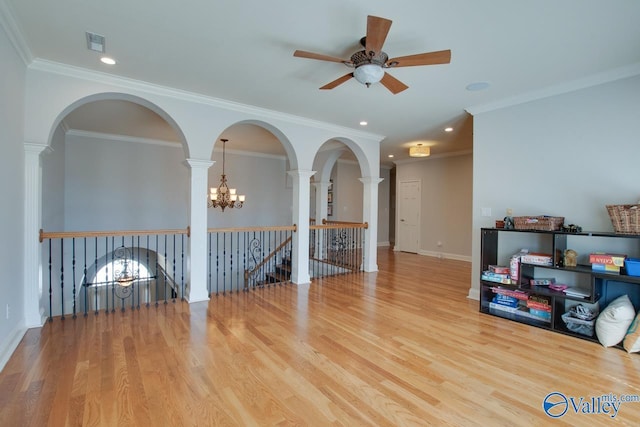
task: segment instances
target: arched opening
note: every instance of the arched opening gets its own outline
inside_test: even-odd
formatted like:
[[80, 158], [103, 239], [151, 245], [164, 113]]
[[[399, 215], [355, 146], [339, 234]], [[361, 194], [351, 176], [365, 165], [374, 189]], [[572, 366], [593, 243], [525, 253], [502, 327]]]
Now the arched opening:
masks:
[[110, 93], [85, 98], [68, 107], [61, 115], [50, 139], [51, 151], [43, 156], [43, 229], [48, 230], [100, 230], [181, 228], [187, 225], [188, 170], [183, 165], [186, 150], [183, 135], [175, 123], [167, 120], [168, 116], [157, 107], [144, 100], [127, 95]]
[[362, 168], [358, 159], [349, 146], [340, 140], [332, 139], [324, 143], [318, 151], [314, 160], [314, 169], [316, 173], [313, 178], [314, 188], [311, 195], [312, 217], [315, 217], [316, 222], [320, 222], [324, 219], [332, 221], [363, 222], [363, 187], [359, 179], [363, 177]]
[[[79, 234], [94, 231], [107, 231], [119, 236], [118, 230], [149, 230], [186, 229], [188, 222], [189, 171], [184, 165], [186, 146], [183, 134], [172, 119], [158, 107], [143, 99], [120, 93], [107, 93], [90, 96], [77, 101], [60, 113], [49, 142], [50, 150], [42, 156], [42, 227], [45, 232], [65, 232]], [[95, 269], [97, 259], [106, 259], [109, 249], [106, 238], [101, 237], [100, 244], [94, 247], [91, 240], [57, 239], [52, 250], [51, 243], [41, 246], [43, 258], [51, 271], [47, 286], [54, 289], [53, 297], [44, 290], [40, 291], [40, 307], [48, 307], [51, 314], [68, 314], [80, 297], [83, 281], [93, 280], [79, 268], [81, 263]], [[170, 256], [177, 258], [177, 269], [184, 277], [184, 237], [180, 237], [179, 247], [169, 249]], [[80, 246], [91, 248], [90, 254], [79, 251]], [[69, 261], [79, 265], [71, 272]]]
[[[274, 227], [292, 227], [293, 190], [288, 172], [292, 164], [297, 164], [292, 146], [280, 131], [267, 123], [255, 121], [243, 121], [227, 127], [215, 141], [211, 159], [215, 162], [208, 172], [209, 199], [208, 204], [208, 258], [207, 263], [209, 292], [214, 294], [291, 281], [293, 250], [293, 228], [275, 230]], [[239, 204], [241, 196], [245, 198], [243, 203]]]
[[324, 143], [316, 154], [313, 166], [316, 173], [313, 178], [311, 196], [311, 211], [315, 224], [311, 226], [309, 247], [310, 253], [310, 272], [313, 277], [332, 275], [360, 271], [364, 264], [364, 229], [360, 227], [364, 224], [362, 169], [357, 157], [348, 145], [336, 138]]
[[[274, 128], [262, 122], [251, 122], [245, 121], [233, 125], [224, 130], [215, 141], [211, 159], [215, 162], [208, 172], [208, 186], [216, 191], [220, 185], [223, 166], [229, 188], [237, 189], [237, 195], [246, 195], [246, 200], [242, 208], [214, 208], [210, 206], [208, 213], [208, 223], [214, 228], [229, 227], [266, 226], [291, 224], [292, 194], [291, 182], [287, 173], [295, 159], [290, 145], [284, 136]], [[222, 139], [228, 140], [223, 144]]]
[[138, 308], [144, 305], [148, 306], [177, 298], [180, 291], [180, 285], [176, 282], [173, 271], [167, 266], [163, 256], [154, 250], [133, 246], [119, 246], [97, 259], [87, 269], [80, 282], [82, 286], [77, 295], [77, 306], [80, 313], [97, 312], [103, 310], [110, 311], [127, 307]]

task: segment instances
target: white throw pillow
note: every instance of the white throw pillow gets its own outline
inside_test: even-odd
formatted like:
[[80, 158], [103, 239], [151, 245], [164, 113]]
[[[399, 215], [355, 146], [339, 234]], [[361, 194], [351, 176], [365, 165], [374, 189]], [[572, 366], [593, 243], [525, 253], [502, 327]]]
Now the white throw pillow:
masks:
[[603, 346], [608, 347], [613, 346], [621, 342], [624, 338], [635, 316], [635, 311], [633, 306], [627, 295], [623, 295], [613, 301], [601, 312], [596, 321], [595, 329], [599, 341]]
[[632, 323], [624, 339], [623, 346], [627, 352], [631, 353], [634, 352], [640, 352], [640, 311]]

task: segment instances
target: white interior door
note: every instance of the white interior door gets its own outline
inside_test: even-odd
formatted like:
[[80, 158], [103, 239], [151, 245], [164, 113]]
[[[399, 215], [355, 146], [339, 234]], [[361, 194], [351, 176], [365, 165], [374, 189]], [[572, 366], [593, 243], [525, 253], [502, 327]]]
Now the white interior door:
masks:
[[400, 251], [416, 253], [419, 251], [420, 243], [420, 219], [421, 191], [420, 180], [414, 181], [401, 181], [399, 184], [398, 207], [398, 238], [396, 243]]

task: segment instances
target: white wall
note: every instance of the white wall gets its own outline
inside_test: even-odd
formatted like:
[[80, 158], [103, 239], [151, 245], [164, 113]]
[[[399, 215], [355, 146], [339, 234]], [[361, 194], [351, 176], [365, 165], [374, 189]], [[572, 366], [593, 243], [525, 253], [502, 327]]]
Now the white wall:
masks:
[[[472, 153], [457, 156], [445, 157], [432, 157], [415, 161], [397, 162], [396, 182], [415, 180], [421, 180], [421, 208], [420, 241], [419, 253], [426, 255], [437, 256], [441, 255], [448, 258], [468, 260], [471, 255], [471, 208], [473, 184], [472, 178], [473, 160]], [[442, 246], [437, 246], [440, 241]]]
[[[23, 268], [24, 258], [23, 254], [24, 202], [24, 145], [23, 128], [24, 124], [25, 66], [10, 42], [2, 26], [0, 25], [0, 108], [0, 144], [2, 151], [0, 158], [0, 197], [4, 206], [0, 210], [0, 270], [2, 277], [0, 284], [0, 369], [2, 369], [22, 336], [25, 326], [23, 292]], [[7, 318], [7, 305], [10, 311]]]
[[[493, 227], [495, 219], [504, 217], [507, 208], [511, 208], [516, 216], [545, 214], [565, 217], [566, 222], [580, 225], [586, 230], [613, 231], [605, 206], [609, 204], [634, 203], [640, 199], [640, 143], [640, 77], [634, 77], [502, 109], [474, 114], [473, 270], [470, 297], [478, 298], [480, 259], [480, 227]], [[482, 207], [492, 208], [492, 217], [481, 217]]]

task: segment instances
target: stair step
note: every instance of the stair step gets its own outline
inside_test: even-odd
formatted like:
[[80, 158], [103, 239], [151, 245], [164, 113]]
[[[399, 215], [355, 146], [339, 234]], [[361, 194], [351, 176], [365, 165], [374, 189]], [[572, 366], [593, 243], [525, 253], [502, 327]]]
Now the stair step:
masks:
[[282, 274], [274, 272], [270, 273], [266, 273], [265, 278], [265, 282], [268, 283], [273, 283], [288, 282], [290, 279], [290, 274]]
[[276, 274], [277, 273], [284, 275], [290, 275], [292, 270], [292, 268], [290, 264], [288, 265], [284, 264], [280, 264], [275, 267]]

